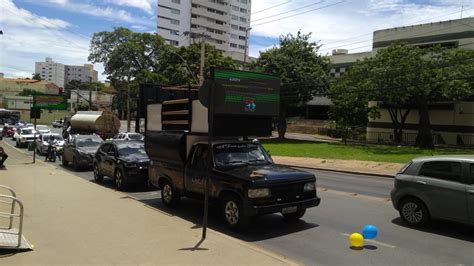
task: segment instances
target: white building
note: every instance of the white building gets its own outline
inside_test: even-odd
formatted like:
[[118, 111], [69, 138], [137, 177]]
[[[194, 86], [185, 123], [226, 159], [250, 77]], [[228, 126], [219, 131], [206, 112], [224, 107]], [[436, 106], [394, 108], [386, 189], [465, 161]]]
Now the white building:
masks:
[[206, 41], [237, 61], [243, 62], [245, 53], [248, 55], [248, 44], [247, 39], [249, 34], [250, 28], [251, 0], [158, 0], [157, 17], [157, 33], [164, 38], [171, 44], [177, 46], [189, 45], [193, 40], [189, 37], [189, 33], [203, 34], [207, 35]]
[[39, 73], [42, 80], [46, 80], [51, 82], [55, 84], [59, 87], [63, 87], [68, 83], [73, 80], [77, 80], [81, 82], [96, 82], [98, 79], [98, 72], [94, 70], [93, 65], [91, 64], [85, 64], [82, 66], [70, 65], [66, 65], [59, 63], [53, 61], [51, 57], [46, 57], [45, 62], [35, 62], [35, 73]]
[[54, 62], [51, 57], [46, 57], [45, 62], [36, 62], [35, 65], [35, 73], [39, 73], [41, 77], [42, 80], [46, 80], [51, 82], [58, 86], [59, 87], [63, 87], [67, 83], [66, 80], [65, 73], [66, 75], [65, 69], [65, 65], [60, 63]]

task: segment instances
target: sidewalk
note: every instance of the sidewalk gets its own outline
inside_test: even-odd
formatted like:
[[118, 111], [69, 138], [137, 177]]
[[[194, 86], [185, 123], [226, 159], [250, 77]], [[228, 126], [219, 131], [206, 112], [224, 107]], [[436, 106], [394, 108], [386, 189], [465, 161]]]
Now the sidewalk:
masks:
[[0, 142], [10, 156], [6, 163], [7, 170], [0, 171], [0, 184], [12, 187], [25, 205], [24, 235], [35, 247], [34, 251], [12, 254], [1, 251], [1, 265], [42, 264], [47, 265], [58, 264], [62, 265], [71, 264], [216, 264], [249, 264], [270, 265], [295, 264], [295, 262], [251, 244], [230, 237], [212, 230], [208, 230], [207, 240], [196, 249], [192, 250], [201, 238], [201, 228], [196, 228], [194, 224], [182, 219], [149, 207], [128, 197], [122, 193], [113, 191], [70, 174], [51, 165], [38, 161], [35, 165], [29, 164], [32, 158]]
[[393, 163], [375, 162], [369, 161], [347, 160], [325, 159], [298, 157], [272, 156], [274, 161], [279, 164], [321, 170], [337, 171], [357, 174], [381, 176], [390, 177], [394, 177], [398, 171], [402, 168], [403, 164]]

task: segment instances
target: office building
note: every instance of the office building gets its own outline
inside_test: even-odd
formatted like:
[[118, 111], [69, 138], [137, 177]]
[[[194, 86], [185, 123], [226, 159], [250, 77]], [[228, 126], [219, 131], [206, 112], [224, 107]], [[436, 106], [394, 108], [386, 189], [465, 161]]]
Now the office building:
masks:
[[237, 62], [242, 62], [249, 59], [243, 56], [248, 56], [248, 37], [250, 29], [251, 0], [157, 0], [157, 33], [161, 36], [169, 43], [175, 46], [185, 46], [190, 44], [194, 41], [193, 34], [206, 35], [205, 40], [232, 58]]
[[60, 87], [64, 88], [65, 84], [69, 83], [70, 81], [75, 80], [82, 82], [97, 82], [98, 78], [98, 72], [94, 70], [93, 64], [85, 64], [82, 66], [70, 65], [66, 65], [53, 61], [51, 57], [47, 57], [44, 62], [35, 62], [35, 73], [39, 73], [42, 80], [50, 81]]

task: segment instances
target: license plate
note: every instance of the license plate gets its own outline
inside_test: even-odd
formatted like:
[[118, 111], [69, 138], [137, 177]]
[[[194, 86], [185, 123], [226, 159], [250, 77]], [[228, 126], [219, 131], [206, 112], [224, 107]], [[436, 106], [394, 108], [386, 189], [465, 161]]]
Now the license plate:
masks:
[[282, 214], [296, 213], [295, 212], [297, 211], [297, 207], [295, 206], [293, 207], [287, 207], [282, 209]]

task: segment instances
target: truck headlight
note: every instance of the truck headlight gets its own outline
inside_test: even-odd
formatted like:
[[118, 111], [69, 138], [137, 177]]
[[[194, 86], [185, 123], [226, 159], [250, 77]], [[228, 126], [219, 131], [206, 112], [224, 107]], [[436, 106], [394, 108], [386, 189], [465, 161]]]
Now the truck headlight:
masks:
[[314, 191], [316, 188], [316, 183], [314, 182], [309, 182], [311, 183], [306, 183], [304, 186], [304, 192]]
[[248, 189], [248, 197], [251, 198], [260, 198], [267, 197], [271, 196], [271, 192], [269, 188], [259, 188], [257, 189]]

